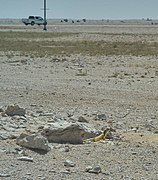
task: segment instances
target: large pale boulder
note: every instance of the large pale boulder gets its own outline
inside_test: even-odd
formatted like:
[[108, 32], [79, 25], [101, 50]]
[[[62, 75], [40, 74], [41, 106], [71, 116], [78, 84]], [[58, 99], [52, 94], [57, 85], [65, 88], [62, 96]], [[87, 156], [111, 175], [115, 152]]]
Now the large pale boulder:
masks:
[[22, 133], [17, 139], [17, 144], [24, 147], [32, 149], [40, 150], [44, 151], [48, 151], [52, 148], [49, 147], [48, 140], [44, 137], [42, 135], [34, 134], [30, 135], [24, 134]]
[[71, 123], [64, 121], [59, 121], [54, 123], [53, 123], [44, 127], [42, 134], [43, 135], [47, 138], [49, 142], [60, 143], [80, 144], [83, 143], [83, 139], [91, 138], [92, 137], [96, 136], [97, 132], [93, 127], [86, 123]]

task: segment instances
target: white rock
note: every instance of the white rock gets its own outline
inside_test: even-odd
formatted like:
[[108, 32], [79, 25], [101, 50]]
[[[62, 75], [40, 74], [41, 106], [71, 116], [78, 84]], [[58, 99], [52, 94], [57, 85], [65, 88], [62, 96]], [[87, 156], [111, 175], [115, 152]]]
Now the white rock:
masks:
[[27, 148], [41, 150], [45, 151], [49, 151], [52, 149], [49, 147], [48, 140], [46, 138], [41, 135], [35, 134], [31, 135], [21, 134], [17, 139], [17, 144], [19, 145]]
[[86, 168], [86, 172], [88, 172], [94, 168], [91, 166], [87, 166]]
[[75, 165], [75, 163], [69, 160], [67, 160], [64, 162], [64, 166], [69, 167], [74, 167]]
[[33, 158], [32, 158], [25, 156], [21, 156], [23, 157], [18, 157], [17, 160], [24, 161], [26, 161], [33, 162]]
[[10, 174], [6, 174], [0, 173], [0, 177], [10, 177], [11, 175]]
[[98, 174], [101, 173], [101, 168], [98, 164], [96, 167], [95, 165], [92, 169], [88, 169], [90, 170], [87, 172], [92, 173]]
[[69, 146], [67, 146], [60, 148], [60, 150], [58, 151], [65, 152], [69, 152], [70, 150]]
[[81, 123], [69, 123], [65, 121], [59, 121], [54, 123], [53, 123], [48, 126], [44, 127], [42, 134], [43, 135], [47, 138], [49, 142], [59, 143], [63, 143], [80, 144], [84, 142], [81, 140], [93, 137], [97, 135], [97, 131], [91, 126], [89, 124]]

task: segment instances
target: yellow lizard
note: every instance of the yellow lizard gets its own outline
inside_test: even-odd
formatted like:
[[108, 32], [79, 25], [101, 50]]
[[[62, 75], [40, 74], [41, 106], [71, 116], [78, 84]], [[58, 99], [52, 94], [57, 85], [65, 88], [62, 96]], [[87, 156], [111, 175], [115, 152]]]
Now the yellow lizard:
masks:
[[91, 138], [83, 140], [83, 142], [97, 142], [101, 140], [105, 140], [106, 133], [110, 130], [110, 128], [106, 128], [101, 134], [93, 138]]

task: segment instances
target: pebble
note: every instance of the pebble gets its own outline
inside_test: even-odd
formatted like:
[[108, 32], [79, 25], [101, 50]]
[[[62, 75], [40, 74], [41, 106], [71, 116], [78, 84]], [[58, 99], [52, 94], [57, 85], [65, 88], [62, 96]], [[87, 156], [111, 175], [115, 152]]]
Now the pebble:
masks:
[[107, 119], [106, 115], [104, 114], [97, 114], [96, 118], [94, 119], [99, 120], [101, 120], [102, 121]]
[[75, 165], [75, 163], [69, 160], [67, 160], [64, 162], [64, 166], [69, 167], [74, 167]]
[[5, 111], [1, 108], [0, 109], [0, 113], [3, 112]]
[[154, 134], [158, 134], [158, 130], [156, 130], [155, 129]]
[[41, 113], [40, 116], [54, 116], [54, 113]]
[[93, 167], [91, 166], [87, 166], [86, 168], [86, 172], [98, 174], [101, 173], [101, 167], [98, 165], [97, 165]]
[[90, 172], [88, 171], [93, 169], [93, 167], [91, 166], [87, 166], [86, 168], [86, 172]]
[[78, 119], [78, 122], [88, 123], [88, 121], [82, 116], [81, 115]]
[[28, 157], [26, 156], [21, 156], [23, 157], [18, 157], [17, 160], [24, 161], [33, 162], [33, 158]]
[[67, 174], [71, 174], [70, 170], [63, 170], [65, 171], [61, 171], [60, 173]]
[[70, 150], [69, 146], [68, 145], [59, 149], [61, 150], [59, 151], [64, 152], [69, 152]]
[[138, 130], [138, 128], [133, 128], [130, 130], [136, 133]]
[[10, 174], [6, 174], [0, 173], [0, 177], [10, 177], [11, 175]]
[[19, 115], [20, 116], [25, 116], [26, 112], [26, 110], [22, 108], [21, 108], [17, 105], [9, 105], [5, 111], [5, 113], [9, 116]]

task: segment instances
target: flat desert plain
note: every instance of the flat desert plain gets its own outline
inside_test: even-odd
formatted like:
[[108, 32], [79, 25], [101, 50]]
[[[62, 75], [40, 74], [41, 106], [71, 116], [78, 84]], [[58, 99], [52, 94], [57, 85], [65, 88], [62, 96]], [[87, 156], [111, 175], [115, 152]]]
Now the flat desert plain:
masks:
[[[158, 26], [147, 24], [116, 24], [96, 25], [76, 24], [72, 25], [61, 24], [59, 25], [49, 25], [47, 31], [43, 31], [43, 27], [18, 25], [1, 25], [0, 30], [0, 142], [0, 178], [8, 180], [53, 180], [57, 179], [70, 180], [116, 180], [120, 179], [129, 180], [158, 180]], [[70, 122], [77, 122], [80, 116], [87, 121], [85, 122], [92, 125], [99, 131], [110, 126], [116, 131], [111, 133], [114, 138], [98, 142], [94, 142], [81, 144], [68, 144], [50, 143], [52, 148], [48, 153], [42, 154], [16, 144], [16, 138], [22, 133], [39, 133], [44, 126], [53, 121], [62, 120]], [[26, 116], [10, 116], [5, 113], [8, 106], [15, 104], [26, 110]], [[19, 156], [26, 156], [32, 158], [32, 161], [19, 161]], [[100, 169], [93, 172], [87, 170], [89, 166]], [[63, 163], [67, 160], [72, 161], [73, 165], [67, 166]]]

